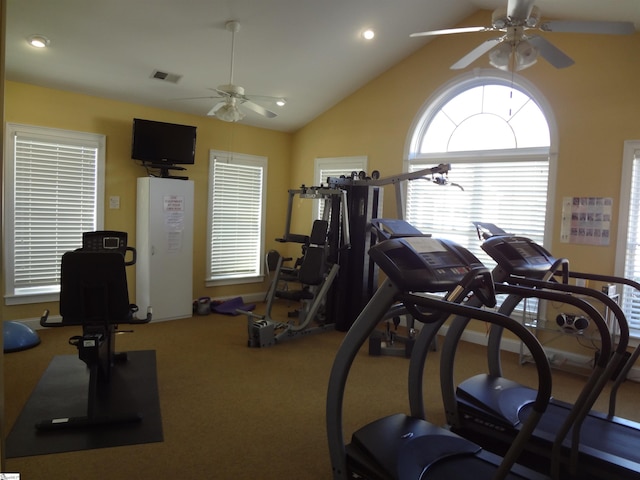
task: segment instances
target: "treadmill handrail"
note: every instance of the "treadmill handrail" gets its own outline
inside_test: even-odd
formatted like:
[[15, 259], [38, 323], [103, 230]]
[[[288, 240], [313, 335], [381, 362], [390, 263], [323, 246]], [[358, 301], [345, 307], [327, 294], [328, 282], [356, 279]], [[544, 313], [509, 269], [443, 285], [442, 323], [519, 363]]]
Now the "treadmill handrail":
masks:
[[[586, 297], [591, 297], [601, 302], [611, 310], [618, 324], [619, 330], [619, 337], [614, 354], [609, 357], [601, 354], [597, 364], [604, 364], [599, 380], [594, 387], [585, 391], [588, 395], [584, 403], [577, 413], [573, 426], [565, 424], [558, 433], [553, 447], [557, 454], [553, 456], [552, 468], [557, 474], [559, 470], [559, 452], [565, 437], [572, 427], [572, 444], [570, 461], [571, 471], [575, 473], [577, 468], [581, 428], [584, 421], [609, 380], [624, 359], [629, 340], [629, 326], [623, 311], [618, 303], [608, 295], [603, 292], [594, 289], [573, 285], [539, 281], [525, 278], [518, 278], [517, 282], [531, 287], [552, 289], [569, 293], [574, 293]], [[615, 388], [612, 388], [609, 404], [609, 417], [612, 417], [615, 410]]]
[[[601, 302], [612, 311], [613, 314], [620, 330], [616, 351], [622, 354], [626, 349], [628, 345], [630, 335], [629, 326], [626, 317], [619, 304], [612, 298], [603, 292], [590, 288], [562, 283], [544, 281], [527, 278], [517, 277], [509, 280], [524, 286], [540, 288], [578, 294], [585, 297], [591, 297]], [[607, 356], [605, 363], [609, 361]], [[608, 334], [612, 333], [607, 330]]]
[[[559, 473], [562, 443], [573, 428], [572, 435], [570, 462], [572, 471], [577, 470], [577, 459], [579, 450], [581, 426], [620, 360], [626, 348], [616, 350], [616, 354], [612, 356], [612, 339], [602, 314], [589, 303], [582, 299], [568, 294], [575, 293], [587, 296], [591, 296], [608, 303], [613, 301], [603, 293], [573, 285], [510, 276], [507, 280], [527, 285], [497, 284], [496, 289], [501, 293], [508, 293], [510, 297], [502, 305], [499, 311], [508, 315], [522, 298], [538, 298], [570, 304], [579, 308], [590, 317], [596, 325], [601, 338], [601, 355], [593, 371], [565, 420], [556, 433], [552, 449], [551, 461], [552, 477], [556, 479]], [[490, 332], [491, 342], [495, 350], [499, 344], [501, 333], [497, 328]], [[502, 372], [491, 372], [495, 375], [502, 376]], [[497, 355], [496, 351], [490, 351], [489, 354]], [[618, 313], [621, 313], [618, 305]]]
[[380, 320], [394, 303], [398, 300], [429, 308], [439, 309], [445, 312], [494, 323], [508, 329], [522, 339], [534, 358], [538, 374], [538, 390], [532, 413], [527, 419], [502, 461], [495, 477], [502, 480], [511, 469], [548, 404], [551, 395], [552, 385], [551, 369], [543, 348], [533, 334], [522, 325], [509, 317], [498, 313], [458, 304], [439, 299], [412, 294], [403, 294], [388, 278], [364, 308], [346, 335], [337, 353], [331, 370], [327, 394], [326, 415], [327, 432], [334, 479], [346, 479], [347, 471], [344, 438], [342, 428], [342, 414], [344, 393], [350, 368], [360, 348], [369, 337]]
[[[454, 381], [452, 376], [453, 368], [453, 361], [456, 346], [470, 318], [458, 316], [451, 322], [442, 347], [441, 358], [441, 388], [449, 423], [454, 425], [459, 423]], [[603, 318], [599, 312], [586, 301], [566, 294], [531, 288], [498, 283], [496, 287], [496, 293], [510, 293], [508, 299], [515, 299], [512, 303], [517, 304], [523, 297], [535, 297], [555, 301], [569, 303], [584, 311], [588, 315], [594, 319], [594, 323], [599, 327], [599, 331], [602, 336], [602, 355], [609, 359], [611, 354], [611, 340]], [[499, 327], [491, 329], [488, 337], [501, 339], [503, 329]], [[498, 311], [502, 315], [510, 315], [510, 311], [506, 312], [503, 310], [506, 300]], [[492, 376], [502, 376], [502, 371], [494, 372], [489, 371]], [[467, 303], [477, 301], [473, 298]], [[523, 328], [527, 328], [520, 324]]]
[[[609, 409], [608, 414], [611, 418], [615, 415], [615, 411], [617, 392], [619, 388], [625, 380], [627, 375], [640, 355], [640, 344], [634, 350], [616, 378], [610, 390]], [[569, 271], [569, 278], [576, 278], [588, 280], [592, 280], [610, 283], [618, 283], [633, 288], [640, 294], [640, 283], [624, 277]]]

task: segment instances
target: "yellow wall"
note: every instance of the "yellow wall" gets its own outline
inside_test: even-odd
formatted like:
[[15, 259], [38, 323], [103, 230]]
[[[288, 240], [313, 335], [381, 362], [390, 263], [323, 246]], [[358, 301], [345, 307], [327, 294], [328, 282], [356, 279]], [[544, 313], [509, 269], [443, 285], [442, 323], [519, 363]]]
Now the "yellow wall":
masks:
[[[131, 118], [140, 117], [199, 126], [196, 164], [186, 172], [195, 181], [196, 193], [194, 264], [194, 298], [203, 295], [217, 297], [263, 291], [266, 285], [244, 285], [206, 289], [204, 285], [205, 250], [207, 150], [211, 148], [267, 156], [269, 160], [266, 248], [283, 248], [274, 241], [284, 230], [287, 189], [311, 184], [314, 158], [321, 157], [368, 155], [370, 171], [376, 169], [386, 176], [402, 172], [403, 153], [410, 127], [422, 105], [435, 91], [461, 73], [447, 68], [490, 35], [475, 34], [447, 36], [436, 39], [321, 115], [295, 134], [287, 134], [147, 107], [10, 82], [6, 84], [6, 121], [107, 134], [107, 166], [106, 197], [120, 195], [121, 210], [106, 210], [105, 228], [130, 231], [131, 244], [135, 246], [135, 178], [145, 174], [129, 157]], [[640, 139], [640, 123], [637, 111], [640, 104], [640, 32], [630, 36], [549, 34], [547, 38], [577, 61], [571, 68], [556, 70], [542, 60], [520, 74], [538, 88], [551, 106], [557, 123], [559, 143], [557, 184], [551, 250], [556, 256], [569, 258], [573, 269], [613, 273], [617, 220], [615, 214], [611, 246], [603, 247], [562, 244], [558, 241], [562, 196], [613, 196], [617, 212], [623, 145], [624, 140]], [[43, 305], [3, 308], [3, 319], [38, 317]], [[311, 215], [309, 202], [296, 208], [302, 212], [300, 231], [308, 231]], [[392, 216], [396, 213], [393, 191], [385, 191], [385, 215]], [[464, 25], [483, 24], [489, 16], [486, 11], [468, 18]], [[486, 59], [480, 59], [472, 67], [487, 68]]]
[[[548, 34], [547, 38], [573, 58], [576, 63], [567, 69], [557, 70], [541, 59], [531, 68], [521, 71], [520, 75], [536, 86], [551, 106], [557, 123], [559, 143], [557, 184], [551, 250], [556, 256], [569, 258], [573, 269], [613, 274], [623, 141], [640, 138], [640, 123], [638, 112], [640, 105], [640, 32], [630, 36], [563, 34]], [[297, 132], [293, 141], [293, 183], [300, 183], [315, 157], [343, 155], [369, 155], [369, 170], [379, 169], [383, 177], [401, 172], [404, 148], [412, 121], [425, 101], [444, 84], [474, 68], [490, 68], [485, 57], [462, 72], [451, 71], [448, 67], [487, 38], [493, 38], [495, 34], [441, 36], [392, 68]], [[610, 247], [600, 247], [559, 243], [561, 201], [563, 196], [613, 196], [616, 213]], [[385, 191], [385, 216], [396, 215], [392, 191]], [[489, 16], [485, 11], [469, 18], [463, 25], [483, 24]], [[455, 168], [449, 176], [455, 182]]]
[[[146, 175], [146, 171], [130, 158], [132, 119], [136, 117], [198, 126], [198, 135], [195, 165], [187, 167], [186, 175], [195, 182], [195, 211], [193, 283], [195, 299], [201, 296], [222, 297], [265, 291], [266, 285], [254, 284], [209, 288], [204, 286], [206, 259], [205, 243], [206, 237], [208, 153], [209, 149], [232, 151], [268, 157], [268, 176], [266, 232], [266, 248], [276, 248], [275, 238], [283, 234], [287, 194], [290, 182], [289, 174], [291, 134], [222, 122], [215, 119], [161, 110], [148, 107], [6, 81], [6, 121], [10, 122], [105, 134], [107, 138], [106, 145], [105, 228], [129, 232], [129, 244], [135, 246], [136, 218], [136, 178]], [[2, 319], [36, 318], [40, 316], [44, 308], [49, 308], [53, 314], [59, 313], [57, 304], [37, 304], [17, 306], [3, 306]], [[135, 270], [129, 267], [128, 274], [131, 296], [135, 299]], [[120, 196], [120, 209], [108, 209], [109, 196]]]

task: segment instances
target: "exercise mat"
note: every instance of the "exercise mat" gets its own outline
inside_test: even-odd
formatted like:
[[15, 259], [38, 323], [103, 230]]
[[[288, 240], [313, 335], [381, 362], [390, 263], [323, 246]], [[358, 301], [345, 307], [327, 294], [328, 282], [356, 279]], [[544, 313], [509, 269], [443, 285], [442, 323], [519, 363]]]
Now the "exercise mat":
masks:
[[98, 414], [107, 416], [135, 412], [140, 415], [141, 420], [136, 422], [42, 431], [36, 430], [35, 425], [45, 419], [87, 416], [89, 372], [85, 364], [75, 355], [62, 355], [54, 357], [23, 408], [6, 440], [6, 458], [12, 458], [156, 442], [163, 442], [163, 433], [156, 372], [156, 358], [154, 350], [128, 352], [128, 361], [116, 364], [112, 371], [108, 401], [106, 406], [101, 406]]
[[238, 310], [246, 311], [250, 311], [255, 309], [255, 304], [244, 304], [242, 297], [236, 297], [227, 300], [219, 304], [212, 306], [211, 309], [213, 312], [223, 314], [230, 315], [234, 316], [239, 314]]

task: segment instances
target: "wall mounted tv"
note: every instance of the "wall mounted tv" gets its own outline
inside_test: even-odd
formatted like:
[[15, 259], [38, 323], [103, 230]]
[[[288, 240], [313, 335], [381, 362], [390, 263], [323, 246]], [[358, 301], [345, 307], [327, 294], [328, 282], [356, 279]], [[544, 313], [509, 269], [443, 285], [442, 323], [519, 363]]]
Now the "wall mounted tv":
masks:
[[132, 136], [132, 158], [140, 161], [148, 168], [160, 168], [161, 176], [168, 177], [170, 170], [185, 170], [179, 165], [194, 164], [195, 160], [196, 134], [197, 127], [184, 125], [134, 118]]

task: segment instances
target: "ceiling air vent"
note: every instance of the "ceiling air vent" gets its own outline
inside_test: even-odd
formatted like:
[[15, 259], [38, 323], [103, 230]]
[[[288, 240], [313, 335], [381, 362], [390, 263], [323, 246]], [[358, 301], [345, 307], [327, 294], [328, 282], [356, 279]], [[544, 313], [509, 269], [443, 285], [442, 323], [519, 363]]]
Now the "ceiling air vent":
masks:
[[160, 71], [161, 70], [154, 70], [151, 76], [151, 78], [152, 78], [172, 83], [177, 83], [182, 77], [182, 75]]

